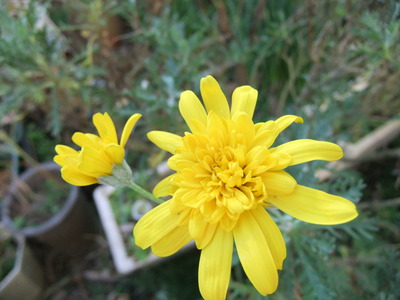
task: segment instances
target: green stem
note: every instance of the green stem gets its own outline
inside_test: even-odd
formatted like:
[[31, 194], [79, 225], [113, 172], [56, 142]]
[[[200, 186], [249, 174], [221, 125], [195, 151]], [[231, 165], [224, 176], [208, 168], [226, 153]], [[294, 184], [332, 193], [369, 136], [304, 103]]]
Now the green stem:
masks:
[[132, 181], [130, 181], [129, 186], [130, 188], [143, 196], [158, 204], [164, 203], [163, 202], [161, 199], [154, 197], [154, 195], [141, 187], [134, 182]]

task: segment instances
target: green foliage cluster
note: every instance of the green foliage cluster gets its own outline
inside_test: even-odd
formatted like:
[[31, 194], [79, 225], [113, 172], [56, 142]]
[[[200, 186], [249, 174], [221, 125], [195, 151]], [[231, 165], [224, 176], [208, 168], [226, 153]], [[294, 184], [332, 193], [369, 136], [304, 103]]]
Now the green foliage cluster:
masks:
[[[73, 0], [43, 1], [29, 1], [26, 7], [0, 2], [0, 165], [2, 169], [12, 168], [17, 173], [21, 159], [48, 160], [54, 155], [53, 148], [56, 143], [71, 144], [70, 135], [76, 131], [94, 132], [90, 119], [92, 113], [108, 111], [117, 122], [119, 129], [131, 113], [143, 113], [128, 148], [131, 166], [141, 171], [139, 180], [145, 182], [144, 171], [165, 159], [145, 138], [146, 132], [156, 129], [182, 134], [186, 128], [179, 114], [178, 105], [179, 93], [187, 88], [199, 92], [199, 78], [210, 73], [219, 81], [228, 96], [237, 85], [250, 84], [260, 92], [254, 120], [263, 121], [289, 113], [304, 117], [305, 123], [292, 125], [276, 143], [298, 138], [309, 138], [339, 142], [355, 142], [388, 120], [398, 118], [400, 110], [399, 88], [400, 68], [400, 3], [394, 0], [338, 1], [221, 0], [205, 1]], [[400, 162], [397, 150], [393, 155], [372, 161], [366, 160], [351, 169], [333, 172], [329, 180], [321, 183], [315, 177], [315, 170], [327, 167], [320, 161], [288, 169], [300, 184], [318, 188], [345, 197], [359, 204], [360, 216], [356, 221], [339, 226], [314, 226], [297, 221], [274, 210], [270, 211], [284, 233], [289, 254], [280, 273], [280, 286], [275, 294], [265, 297], [260, 296], [247, 280], [235, 257], [228, 299], [376, 299], [387, 300], [400, 298], [400, 246], [399, 175]], [[159, 267], [127, 277], [114, 286], [114, 292], [134, 294], [137, 300], [152, 296], [156, 299], [198, 299], [196, 276], [197, 255], [171, 260], [167, 267]], [[102, 298], [106, 292], [92, 283], [89, 288], [92, 299]], [[395, 141], [382, 150], [400, 148], [399, 142]]]

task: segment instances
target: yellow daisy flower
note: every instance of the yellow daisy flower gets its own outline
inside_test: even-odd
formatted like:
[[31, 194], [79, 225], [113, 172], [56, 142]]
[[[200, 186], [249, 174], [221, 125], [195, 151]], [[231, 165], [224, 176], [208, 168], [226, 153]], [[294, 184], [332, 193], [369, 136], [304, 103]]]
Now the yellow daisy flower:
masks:
[[[93, 122], [99, 134], [98, 136], [93, 134], [88, 133], [76, 132], [72, 137], [72, 141], [77, 145], [81, 147], [80, 151], [64, 145], [57, 145], [55, 149], [58, 155], [54, 156], [54, 161], [61, 166], [61, 173], [64, 180], [73, 185], [82, 186], [90, 185], [117, 174], [123, 181], [126, 176], [126, 180], [130, 180], [131, 172], [124, 159], [125, 155], [124, 147], [136, 123], [141, 116], [140, 114], [135, 114], [130, 117], [124, 127], [119, 144], [114, 123], [107, 113], [98, 113], [93, 116]], [[115, 172], [116, 167], [119, 172]]]
[[233, 93], [231, 107], [216, 80], [211, 75], [201, 79], [200, 88], [205, 109], [193, 91], [186, 91], [181, 94], [179, 109], [190, 129], [183, 137], [162, 131], [153, 131], [148, 134], [149, 139], [159, 147], [174, 155], [168, 161], [169, 167], [177, 172], [158, 183], [154, 190], [155, 197], [172, 196], [171, 198], [148, 213], [138, 222], [134, 229], [135, 241], [142, 248], [150, 247], [157, 256], [169, 256], [193, 239], [201, 253], [198, 275], [200, 292], [205, 299], [225, 299], [230, 277], [233, 246], [235, 244], [241, 264], [250, 281], [262, 295], [273, 293], [278, 286], [278, 272], [286, 256], [286, 250], [282, 234], [266, 210], [267, 206], [274, 206], [294, 217], [309, 223], [322, 224], [337, 224], [350, 221], [357, 216], [355, 205], [346, 199], [298, 184], [290, 174], [284, 171], [286, 167], [314, 160], [338, 161], [343, 155], [342, 149], [336, 144], [308, 139], [295, 140], [270, 149], [277, 136], [293, 122], [302, 123], [302, 118], [290, 114], [273, 121], [253, 123], [252, 119], [257, 99], [257, 91], [249, 86], [238, 87]]

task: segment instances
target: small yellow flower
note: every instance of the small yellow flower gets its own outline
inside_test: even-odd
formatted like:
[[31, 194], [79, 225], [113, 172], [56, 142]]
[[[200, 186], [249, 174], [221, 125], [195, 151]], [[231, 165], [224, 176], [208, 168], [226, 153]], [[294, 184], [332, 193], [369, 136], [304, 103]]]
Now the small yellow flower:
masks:
[[99, 134], [98, 136], [93, 134], [88, 133], [76, 132], [72, 137], [72, 141], [77, 145], [81, 147], [80, 151], [64, 145], [57, 145], [55, 149], [58, 155], [54, 156], [54, 161], [62, 167], [61, 172], [63, 179], [71, 184], [79, 186], [84, 186], [98, 183], [101, 178], [113, 175], [113, 167], [122, 165], [121, 169], [124, 169], [125, 145], [136, 123], [141, 116], [140, 114], [135, 114], [130, 117], [125, 125], [121, 137], [119, 144], [116, 131], [113, 121], [107, 113], [98, 113], [93, 116], [93, 122]]
[[168, 162], [169, 167], [177, 172], [163, 180], [154, 188], [154, 195], [158, 197], [171, 195], [171, 199], [158, 206], [144, 216], [134, 228], [135, 242], [142, 248], [151, 247], [155, 255], [166, 256], [174, 253], [192, 239], [201, 251], [198, 275], [200, 292], [205, 299], [225, 299], [230, 278], [232, 254], [234, 242], [245, 272], [256, 289], [263, 295], [274, 293], [278, 284], [278, 272], [286, 256], [286, 249], [281, 232], [266, 210], [267, 206], [274, 206], [298, 219], [315, 224], [338, 224], [352, 220], [358, 215], [353, 203], [343, 198], [297, 184], [296, 180], [283, 169], [312, 160], [323, 160], [330, 161], [340, 159], [344, 153], [339, 146], [332, 143], [307, 139], [292, 141], [270, 149], [277, 136], [293, 122], [302, 123], [301, 117], [286, 115], [276, 120], [254, 124], [252, 118], [257, 99], [257, 91], [249, 86], [241, 86], [234, 91], [230, 109], [227, 101], [216, 80], [209, 75], [201, 80], [200, 88], [205, 108], [192, 90], [181, 93], [179, 109], [190, 129], [183, 137], [162, 131], [153, 131], [148, 134], [150, 140], [173, 155]]

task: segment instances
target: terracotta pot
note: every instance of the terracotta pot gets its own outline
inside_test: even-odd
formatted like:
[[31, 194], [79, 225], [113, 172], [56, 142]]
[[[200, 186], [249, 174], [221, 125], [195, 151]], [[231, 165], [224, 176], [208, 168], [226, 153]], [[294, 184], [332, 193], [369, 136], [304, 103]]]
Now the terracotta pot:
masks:
[[[19, 233], [23, 235], [30, 240], [34, 240], [49, 246], [63, 254], [70, 256], [80, 256], [85, 254], [89, 249], [95, 235], [99, 230], [99, 223], [96, 211], [95, 206], [84, 197], [79, 187], [70, 185], [63, 181], [60, 174], [60, 168], [56, 163], [45, 163], [29, 169], [21, 175], [19, 179], [14, 182], [4, 200], [4, 205], [2, 215], [3, 222], [11, 231]], [[26, 190], [33, 191], [33, 193], [44, 193], [45, 201], [50, 197], [54, 197], [54, 189], [51, 195], [43, 190], [45, 184], [43, 183], [48, 179], [54, 180], [54, 186], [59, 186], [61, 192], [61, 187], [68, 190], [65, 196], [58, 193], [59, 197], [58, 202], [62, 203], [58, 211], [48, 217], [38, 224], [30, 226], [16, 228], [17, 217], [21, 218], [21, 204], [24, 200], [22, 196]]]
[[16, 246], [16, 251], [14, 267], [12, 269], [0, 282], [0, 299], [30, 299], [34, 300], [39, 298], [44, 286], [44, 281], [41, 267], [36, 260], [26, 242], [24, 236], [20, 235], [9, 236], [9, 239], [14, 239]]

